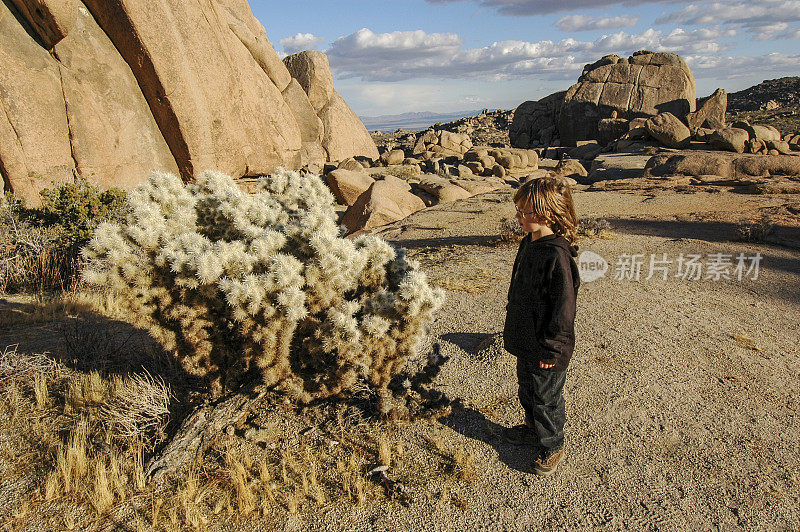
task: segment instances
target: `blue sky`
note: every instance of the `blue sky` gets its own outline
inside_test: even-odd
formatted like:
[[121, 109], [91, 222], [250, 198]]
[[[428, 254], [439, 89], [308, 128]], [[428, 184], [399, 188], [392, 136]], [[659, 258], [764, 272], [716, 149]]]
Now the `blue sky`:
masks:
[[306, 49], [326, 51], [334, 72], [336, 89], [359, 115], [369, 116], [417, 111], [449, 112], [483, 108], [513, 108], [523, 102], [567, 88], [576, 81], [584, 65], [612, 52], [626, 57], [638, 49], [678, 52], [687, 60], [697, 80], [697, 97], [708, 95], [719, 86], [732, 92], [775, 77], [800, 74], [800, 0], [745, 0], [678, 2], [664, 0], [408, 0], [404, 1], [320, 0], [294, 1], [249, 0], [254, 14], [264, 25], [275, 50], [282, 55]]

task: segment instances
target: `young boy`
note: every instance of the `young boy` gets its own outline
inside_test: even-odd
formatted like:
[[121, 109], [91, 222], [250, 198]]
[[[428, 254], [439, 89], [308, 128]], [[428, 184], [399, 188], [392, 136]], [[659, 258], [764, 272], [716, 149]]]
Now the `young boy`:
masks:
[[517, 219], [526, 235], [521, 242], [514, 264], [508, 295], [507, 313], [504, 330], [504, 347], [516, 357], [520, 401], [525, 413], [525, 423], [503, 430], [503, 437], [507, 442], [534, 445], [532, 471], [540, 476], [554, 473], [564, 454], [565, 402], [562, 394], [568, 364], [574, 349], [574, 323], [577, 293], [580, 282], [578, 269], [573, 258], [577, 256], [577, 246], [571, 245], [575, 241], [577, 221], [569, 185], [562, 179], [547, 177], [529, 181], [522, 185], [514, 196]]

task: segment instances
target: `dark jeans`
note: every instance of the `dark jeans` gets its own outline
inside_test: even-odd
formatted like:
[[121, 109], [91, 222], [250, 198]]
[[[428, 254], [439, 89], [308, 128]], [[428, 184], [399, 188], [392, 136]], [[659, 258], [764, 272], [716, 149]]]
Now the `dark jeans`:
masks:
[[566, 371], [555, 371], [548, 369], [540, 369], [538, 360], [531, 360], [524, 357], [517, 357], [517, 371], [519, 386], [519, 398], [525, 413], [525, 422], [532, 430], [544, 451], [555, 451], [564, 445], [565, 402], [562, 394], [565, 381]]

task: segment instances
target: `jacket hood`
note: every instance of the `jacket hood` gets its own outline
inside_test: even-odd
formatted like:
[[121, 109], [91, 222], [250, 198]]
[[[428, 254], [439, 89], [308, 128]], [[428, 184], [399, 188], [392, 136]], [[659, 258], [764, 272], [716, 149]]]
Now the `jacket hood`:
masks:
[[544, 245], [561, 247], [573, 257], [577, 257], [578, 246], [570, 244], [563, 236], [555, 234], [543, 236], [531, 243], [535, 245]]
[[[578, 246], [570, 244], [563, 236], [555, 234], [544, 236], [536, 240], [531, 242], [531, 244], [536, 246], [541, 245], [546, 246], [559, 247], [568, 252], [570, 256], [574, 258], [577, 257]], [[569, 260], [570, 268], [572, 272], [573, 282], [576, 293], [581, 283], [579, 270], [575, 260]], [[530, 233], [525, 237], [530, 239]]]

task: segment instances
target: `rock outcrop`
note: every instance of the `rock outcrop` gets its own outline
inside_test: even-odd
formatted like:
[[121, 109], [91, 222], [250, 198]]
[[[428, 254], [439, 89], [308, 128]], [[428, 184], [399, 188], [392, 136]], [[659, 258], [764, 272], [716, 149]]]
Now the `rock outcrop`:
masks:
[[512, 146], [522, 148], [533, 146], [547, 145], [557, 136], [556, 125], [557, 119], [567, 91], [559, 91], [536, 101], [527, 101], [523, 103], [515, 110], [512, 122], [509, 127], [509, 139]]
[[378, 159], [378, 151], [362, 122], [342, 98], [334, 89], [332, 75], [327, 57], [324, 53], [311, 50], [291, 55], [285, 58], [284, 62], [289, 72], [304, 90], [322, 123], [323, 132], [322, 145], [326, 152], [330, 161], [338, 161], [358, 155]]
[[131, 189], [154, 170], [179, 171], [184, 181], [209, 168], [238, 177], [268, 174], [280, 166], [292, 168], [360, 155], [377, 158], [377, 150], [360, 121], [335, 91], [325, 56], [314, 51], [315, 68], [312, 77], [294, 79], [269, 42], [264, 27], [254, 18], [246, 0], [156, 0], [145, 2], [130, 0], [14, 0], [0, 4], [0, 104], [5, 112], [0, 114], [0, 166], [5, 188], [36, 204], [40, 188], [81, 175], [94, 183]]
[[557, 124], [562, 145], [573, 145], [576, 140], [597, 138], [597, 123], [600, 119], [610, 117], [613, 111], [617, 111], [619, 117], [628, 119], [645, 116], [654, 116], [663, 111], [684, 119], [688, 113], [696, 110], [696, 84], [692, 72], [681, 57], [673, 53], [638, 52], [627, 59], [614, 55], [605, 56], [595, 63], [586, 66], [578, 82], [567, 91], [559, 115]]
[[702, 176], [707, 175], [728, 178], [771, 176], [800, 176], [800, 157], [778, 155], [767, 157], [749, 154], [737, 154], [722, 152], [698, 152], [656, 155], [649, 160], [645, 168], [646, 175], [655, 176]]
[[[552, 94], [538, 101], [526, 101], [516, 109], [509, 131], [511, 146], [523, 148], [553, 145], [574, 146], [577, 141], [593, 139], [598, 140], [604, 145], [626, 131], [626, 121], [636, 118], [648, 118], [667, 111], [684, 121], [696, 108], [696, 84], [693, 74], [682, 58], [676, 54], [640, 51], [627, 59], [612, 54], [586, 66], [577, 83], [568, 90]], [[710, 116], [718, 117], [715, 105], [720, 99], [713, 99], [704, 113], [701, 124]]]

